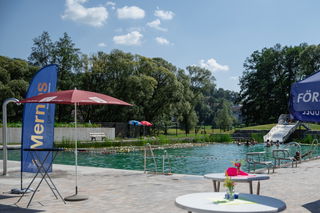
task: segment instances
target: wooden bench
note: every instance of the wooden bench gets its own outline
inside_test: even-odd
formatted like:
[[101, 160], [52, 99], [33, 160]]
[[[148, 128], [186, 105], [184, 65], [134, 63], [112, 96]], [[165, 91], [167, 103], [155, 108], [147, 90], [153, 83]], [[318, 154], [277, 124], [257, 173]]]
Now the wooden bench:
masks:
[[97, 141], [97, 138], [101, 138], [101, 142], [102, 141], [104, 140], [106, 136], [105, 133], [89, 133], [91, 138], [91, 141], [94, 141], [92, 140]]

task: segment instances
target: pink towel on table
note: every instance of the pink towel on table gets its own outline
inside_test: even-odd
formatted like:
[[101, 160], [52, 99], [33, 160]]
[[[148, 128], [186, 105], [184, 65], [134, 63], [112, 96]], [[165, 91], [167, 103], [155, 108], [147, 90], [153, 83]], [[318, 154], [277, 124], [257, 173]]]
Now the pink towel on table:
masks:
[[248, 173], [244, 172], [240, 170], [238, 173], [238, 175], [248, 176]]
[[228, 176], [238, 176], [236, 175], [248, 176], [248, 173], [241, 171], [240, 169], [239, 173], [237, 169], [238, 168], [230, 167], [226, 170], [225, 174]]
[[225, 172], [227, 176], [237, 176], [238, 174], [238, 172], [236, 168], [230, 167], [225, 171], [227, 172]]

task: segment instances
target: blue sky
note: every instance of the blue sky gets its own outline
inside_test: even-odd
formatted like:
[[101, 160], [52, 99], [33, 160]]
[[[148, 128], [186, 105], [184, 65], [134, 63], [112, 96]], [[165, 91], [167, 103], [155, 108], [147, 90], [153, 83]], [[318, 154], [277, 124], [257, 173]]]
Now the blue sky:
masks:
[[184, 69], [189, 65], [198, 65], [209, 69], [215, 77], [217, 86], [230, 90], [239, 91], [238, 78], [242, 75], [244, 60], [256, 50], [260, 50], [265, 47], [271, 47], [278, 43], [291, 46], [305, 42], [309, 44], [320, 44], [319, 12], [320, 1], [314, 0], [191, 0], [118, 0], [114, 1], [104, 0], [0, 0], [0, 55], [11, 57], [26, 59], [30, 54], [33, 43], [32, 39], [41, 35], [43, 31], [48, 31], [53, 41], [58, 40], [66, 31], [76, 45], [83, 53], [93, 54], [100, 50], [109, 53], [113, 48], [149, 57], [162, 57], [176, 66]]

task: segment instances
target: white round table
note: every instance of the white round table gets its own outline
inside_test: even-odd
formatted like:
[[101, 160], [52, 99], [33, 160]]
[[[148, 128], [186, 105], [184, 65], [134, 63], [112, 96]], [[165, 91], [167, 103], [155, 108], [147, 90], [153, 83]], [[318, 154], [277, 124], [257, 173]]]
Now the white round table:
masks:
[[278, 212], [282, 211], [286, 208], [286, 204], [282, 201], [278, 199], [270, 197], [250, 194], [239, 193], [239, 199], [235, 199], [234, 201], [230, 201], [224, 200], [225, 193], [221, 192], [205, 192], [203, 193], [197, 193], [189, 194], [177, 197], [175, 203], [177, 207], [187, 210], [190, 213], [194, 212], [201, 213], [255, 213]]
[[[258, 181], [257, 188], [257, 193], [259, 196], [260, 192], [260, 180], [267, 180], [271, 178], [267, 175], [261, 174], [250, 174], [247, 176], [240, 175], [236, 176], [229, 176], [233, 182], [245, 182], [249, 183], [249, 189], [251, 194], [253, 194], [253, 189], [252, 182], [254, 181]], [[219, 192], [220, 188], [220, 182], [224, 182], [224, 181], [226, 178], [225, 173], [210, 173], [212, 174], [208, 174], [204, 175], [205, 178], [210, 179], [213, 181], [213, 185], [214, 189], [215, 192]]]

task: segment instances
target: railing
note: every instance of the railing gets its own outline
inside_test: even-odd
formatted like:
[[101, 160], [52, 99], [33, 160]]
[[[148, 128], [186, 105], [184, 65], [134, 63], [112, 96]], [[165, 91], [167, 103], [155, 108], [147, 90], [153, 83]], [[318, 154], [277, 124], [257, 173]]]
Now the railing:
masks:
[[[300, 143], [296, 142], [290, 142], [285, 145], [284, 149], [288, 149], [289, 155], [295, 158], [294, 159], [294, 160], [299, 162], [300, 163], [301, 163], [302, 157], [301, 158], [302, 152], [302, 151]], [[301, 156], [298, 156], [299, 155]]]
[[147, 143], [144, 148], [144, 173], [146, 173], [150, 170], [147, 170], [147, 166], [148, 150], [149, 150], [151, 157], [153, 160], [155, 166], [155, 170], [154, 173], [156, 174], [158, 173], [157, 168], [158, 168], [154, 153], [153, 154], [153, 150], [150, 144], [148, 143]]
[[306, 153], [302, 154], [309, 157], [309, 159], [315, 158], [316, 157], [312, 155], [315, 153], [316, 153], [316, 149], [318, 149], [320, 144], [319, 145], [318, 139], [314, 139], [312, 142], [311, 147], [310, 145], [310, 150]]
[[[155, 156], [151, 145], [149, 143], [145, 145], [144, 150], [144, 173], [150, 172], [156, 174], [158, 174], [158, 170], [157, 157], [159, 160], [160, 156]], [[167, 152], [168, 151], [164, 150], [164, 154], [162, 156], [162, 174], [165, 175], [171, 175], [171, 168], [170, 157]], [[148, 159], [151, 158], [153, 162], [154, 166], [154, 171], [148, 169]]]
[[[166, 150], [165, 149], [164, 154], [162, 157], [163, 158], [162, 165], [162, 174], [166, 175], [170, 175], [172, 174], [171, 171], [171, 165], [169, 156]], [[165, 166], [167, 160], [168, 167], [168, 171], [166, 171]]]

